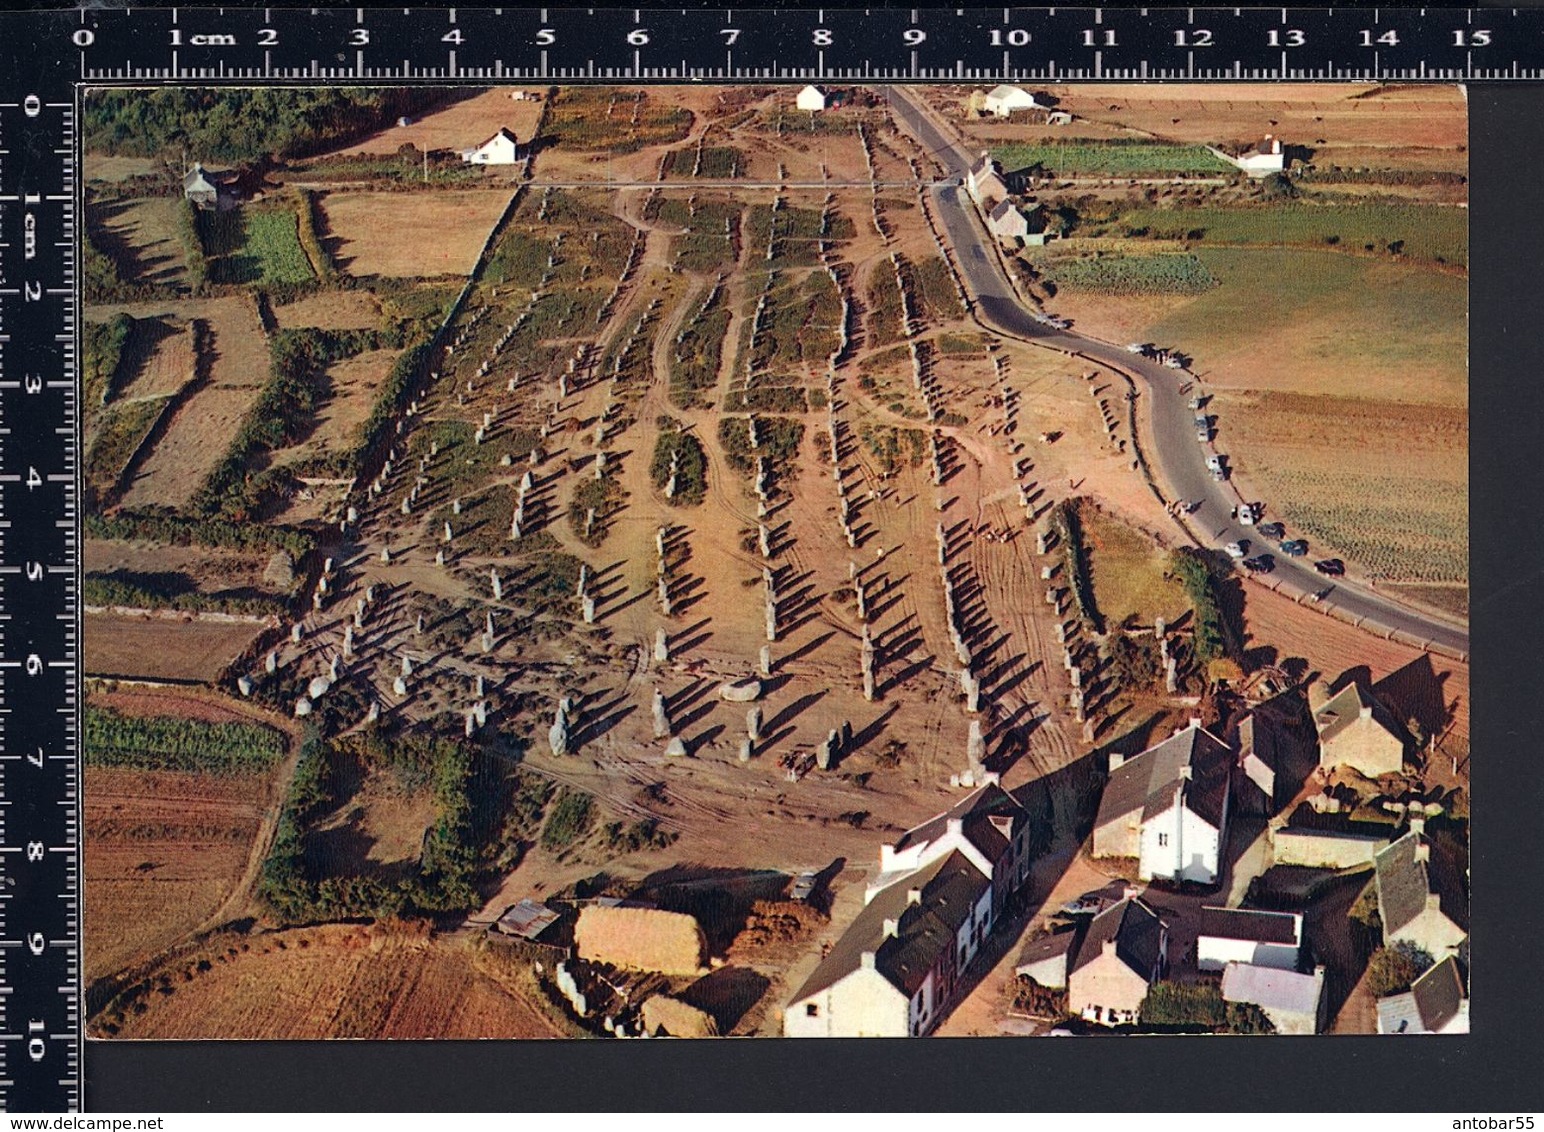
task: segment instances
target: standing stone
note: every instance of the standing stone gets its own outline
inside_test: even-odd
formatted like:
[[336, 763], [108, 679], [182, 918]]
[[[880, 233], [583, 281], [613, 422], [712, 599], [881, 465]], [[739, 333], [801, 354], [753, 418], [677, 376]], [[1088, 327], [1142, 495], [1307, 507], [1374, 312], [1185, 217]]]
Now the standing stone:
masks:
[[667, 662], [670, 658], [668, 635], [663, 627], [656, 630], [653, 654], [655, 662]]
[[671, 732], [671, 724], [665, 699], [662, 693], [656, 688], [653, 693], [652, 700], [652, 714], [654, 737], [660, 739], [668, 737]]
[[367, 726], [374, 724], [379, 720], [380, 710], [380, 702], [372, 700], [370, 704], [364, 721]]
[[762, 676], [769, 677], [772, 675], [772, 651], [770, 646], [762, 646], [759, 655], [759, 669]]
[[978, 777], [983, 772], [986, 747], [981, 724], [979, 720], [971, 720], [967, 748], [967, 757], [970, 770]]
[[762, 714], [760, 706], [749, 708], [746, 718], [747, 736], [752, 743], [759, 741], [761, 736], [760, 731], [762, 720]]
[[407, 687], [405, 679], [399, 675], [393, 682], [393, 691], [396, 696], [403, 697], [407, 695]]
[[270, 651], [265, 658], [265, 671], [269, 674], [273, 674], [277, 669], [277, 653], [274, 651]]
[[384, 565], [391, 565], [391, 552], [389, 546], [383, 545], [380, 556], [380, 562]]
[[293, 643], [298, 643], [302, 640], [303, 634], [303, 627], [301, 623], [297, 622], [292, 626], [291, 633], [291, 639]]
[[490, 568], [490, 579], [492, 592], [494, 600], [502, 600], [503, 592], [502, 581], [496, 568]]
[[594, 623], [596, 609], [594, 599], [587, 595], [581, 601], [581, 610], [584, 623], [588, 625]]
[[568, 752], [569, 736], [567, 721], [560, 713], [548, 733], [548, 741], [551, 752], [554, 756], [562, 756]]
[[747, 738], [740, 741], [738, 752], [738, 761], [742, 763], [747, 763], [751, 760], [753, 753], [753, 741]]
[[245, 675], [241, 675], [238, 679], [237, 684], [240, 694], [245, 697], [250, 696], [254, 686], [251, 678]]

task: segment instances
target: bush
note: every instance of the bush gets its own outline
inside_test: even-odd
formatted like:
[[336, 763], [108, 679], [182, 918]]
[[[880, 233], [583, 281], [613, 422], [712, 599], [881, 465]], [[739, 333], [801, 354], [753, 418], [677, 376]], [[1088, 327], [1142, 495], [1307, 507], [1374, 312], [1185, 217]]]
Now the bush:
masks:
[[93, 538], [127, 540], [138, 539], [171, 545], [243, 550], [282, 550], [298, 561], [313, 552], [317, 547], [316, 536], [308, 531], [276, 524], [239, 523], [215, 518], [191, 518], [167, 512], [120, 510], [111, 515], [87, 514], [84, 520], [85, 535]]
[[1170, 567], [1183, 586], [1195, 614], [1193, 645], [1196, 661], [1204, 666], [1232, 655], [1231, 636], [1217, 598], [1215, 579], [1211, 565], [1200, 552], [1190, 547], [1180, 547], [1170, 555]]
[[1151, 1025], [1189, 1025], [1215, 1028], [1226, 1024], [1226, 1011], [1220, 988], [1214, 984], [1183, 984], [1166, 981], [1160, 981], [1152, 986], [1142, 1004], [1140, 1012], [1141, 1022]]
[[706, 457], [701, 444], [695, 435], [667, 429], [658, 435], [650, 468], [651, 483], [662, 492], [668, 484], [672, 457], [676, 459], [676, 488], [672, 502], [677, 505], [692, 506], [700, 505], [705, 497], [707, 468]]
[[558, 852], [570, 847], [589, 831], [594, 819], [594, 800], [591, 795], [568, 787], [560, 787], [557, 792], [551, 805], [549, 814], [541, 832], [540, 844], [550, 852]]
[[1369, 989], [1376, 997], [1381, 998], [1407, 991], [1418, 976], [1433, 965], [1433, 958], [1423, 950], [1404, 942], [1397, 942], [1392, 946], [1377, 949], [1370, 958], [1366, 975]]
[[1257, 1035], [1272, 1034], [1276, 1032], [1274, 1024], [1261, 1007], [1254, 1003], [1239, 1002], [1226, 1004], [1226, 1024], [1229, 1034]]
[[126, 314], [120, 313], [115, 315], [106, 323], [85, 322], [82, 328], [82, 378], [86, 407], [109, 403], [116, 391], [120, 379], [125, 348], [134, 332], [135, 320]]
[[264, 616], [282, 614], [288, 606], [283, 599], [271, 593], [247, 589], [204, 593], [199, 590], [197, 580], [180, 571], [140, 572], [119, 569], [110, 572], [85, 574], [82, 581], [82, 598], [87, 605], [156, 609], [173, 609], [192, 613], [215, 612], [248, 616]]

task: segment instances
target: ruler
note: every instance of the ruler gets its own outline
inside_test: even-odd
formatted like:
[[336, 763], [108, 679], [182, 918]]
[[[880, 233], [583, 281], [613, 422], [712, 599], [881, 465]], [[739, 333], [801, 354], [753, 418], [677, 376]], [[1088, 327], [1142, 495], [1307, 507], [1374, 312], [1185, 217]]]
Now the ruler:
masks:
[[81, 92], [92, 85], [197, 84], [417, 83], [939, 81], [1532, 81], [1544, 77], [1544, 10], [1440, 8], [958, 8], [952, 9], [268, 8], [199, 7], [0, 12], [0, 1106], [9, 1111], [64, 1111], [81, 1105], [79, 658], [76, 220], [79, 207], [77, 113]]

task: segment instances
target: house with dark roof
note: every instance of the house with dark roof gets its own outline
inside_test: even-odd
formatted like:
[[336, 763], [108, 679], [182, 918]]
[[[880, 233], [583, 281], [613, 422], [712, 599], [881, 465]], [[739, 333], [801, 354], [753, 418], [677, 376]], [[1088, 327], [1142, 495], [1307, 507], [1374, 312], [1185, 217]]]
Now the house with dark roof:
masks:
[[1223, 907], [1202, 907], [1196, 922], [1196, 966], [1201, 971], [1221, 971], [1231, 963], [1242, 963], [1283, 970], [1295, 970], [1298, 964], [1302, 940], [1302, 916], [1294, 913]]
[[1067, 980], [1068, 1011], [1090, 1021], [1110, 1025], [1135, 1022], [1150, 987], [1162, 977], [1167, 967], [1168, 929], [1158, 913], [1140, 897], [1129, 897], [1093, 918], [1069, 968]]
[[1402, 771], [1412, 743], [1406, 730], [1395, 718], [1380, 698], [1360, 683], [1354, 681], [1332, 696], [1319, 681], [1309, 686], [1310, 703], [1320, 748], [1319, 763], [1321, 768], [1349, 767], [1370, 778]]
[[1233, 812], [1275, 816], [1291, 803], [1318, 762], [1318, 750], [1308, 723], [1307, 705], [1301, 692], [1291, 691], [1257, 704], [1237, 724], [1235, 731], [1239, 773], [1234, 783]]
[[950, 809], [903, 833], [894, 843], [881, 846], [879, 876], [869, 886], [869, 899], [904, 875], [954, 852], [960, 852], [991, 880], [995, 915], [1027, 879], [1031, 859], [1030, 846], [1030, 812], [1015, 798], [996, 784], [988, 784], [972, 792]]
[[1235, 757], [1233, 748], [1194, 721], [1171, 737], [1128, 760], [1112, 753], [1110, 771], [1094, 825], [1092, 856], [1137, 858], [1139, 878], [1216, 884], [1220, 875]]
[[1322, 1031], [1326, 1022], [1325, 969], [1323, 965], [1316, 966], [1312, 973], [1230, 961], [1224, 969], [1221, 985], [1222, 998], [1228, 1004], [1252, 1004], [1259, 1007], [1273, 1025], [1275, 1033], [1283, 1035], [1312, 1035]]
[[1467, 1034], [1469, 1030], [1469, 1001], [1461, 968], [1457, 960], [1450, 956], [1430, 968], [1414, 981], [1409, 991], [1380, 999], [1377, 1004], [1378, 1034]]
[[956, 850], [876, 893], [784, 1009], [784, 1037], [904, 1037], [925, 1035], [946, 1015], [957, 991], [960, 980], [994, 926], [991, 880], [966, 855]]
[[1015, 966], [1015, 975], [1033, 979], [1038, 985], [1051, 989], [1063, 989], [1067, 986], [1068, 970], [1075, 956], [1083, 925], [1044, 936], [1025, 945]]
[[1419, 947], [1437, 960], [1457, 953], [1468, 931], [1468, 900], [1463, 878], [1450, 855], [1425, 834], [1423, 818], [1413, 815], [1409, 820], [1409, 830], [1374, 857], [1374, 880], [1385, 946], [1403, 942]]
[[999, 241], [1011, 247], [1020, 244], [1043, 245], [1045, 241], [1043, 209], [1039, 201], [1020, 204], [1005, 198], [988, 212], [988, 227]]
[[498, 131], [484, 142], [468, 150], [462, 151], [461, 156], [464, 162], [473, 164], [502, 165], [514, 164], [519, 160], [520, 150], [516, 135], [506, 127], [501, 127]]

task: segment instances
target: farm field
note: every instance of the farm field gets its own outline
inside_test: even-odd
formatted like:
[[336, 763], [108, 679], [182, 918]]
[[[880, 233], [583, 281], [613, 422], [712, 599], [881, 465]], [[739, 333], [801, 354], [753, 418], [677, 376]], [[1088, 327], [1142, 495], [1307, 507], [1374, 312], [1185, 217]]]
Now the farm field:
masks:
[[[406, 126], [391, 126], [360, 141], [333, 151], [342, 154], [395, 155], [405, 145], [410, 144], [420, 151], [450, 150], [457, 152], [477, 146], [505, 126], [523, 141], [530, 138], [540, 117], [544, 103], [539, 100], [514, 101], [510, 95], [521, 88], [501, 87], [464, 98], [419, 116]], [[519, 167], [483, 169], [491, 177], [507, 174]], [[545, 88], [532, 88], [527, 92], [540, 98], [545, 95]]]
[[1045, 175], [1064, 176], [1091, 175], [1117, 177], [1140, 177], [1156, 175], [1193, 174], [1219, 175], [1229, 173], [1233, 168], [1202, 147], [1175, 145], [1158, 142], [1100, 143], [1052, 141], [1040, 144], [1012, 143], [995, 146], [992, 153], [1009, 172], [1039, 167]]
[[219, 777], [204, 774], [91, 767], [85, 771], [85, 978], [90, 981], [156, 954], [198, 928], [234, 892], [247, 865], [269, 797], [265, 779], [256, 775]]
[[[225, 283], [302, 283], [314, 278], [313, 269], [300, 243], [297, 214], [291, 209], [254, 207], [221, 215], [221, 222], [233, 228], [228, 247], [210, 248], [211, 253], [218, 252], [222, 257], [211, 264], [214, 277]], [[205, 237], [206, 247], [211, 241]]]
[[356, 277], [376, 275], [402, 277], [466, 276], [472, 269], [482, 245], [509, 198], [505, 192], [476, 190], [424, 193], [355, 192], [333, 191], [317, 198], [330, 234], [323, 242], [341, 270]]
[[192, 333], [186, 324], [167, 319], [151, 319], [138, 322], [124, 361], [127, 380], [115, 393], [114, 401], [170, 396], [178, 393], [194, 378], [196, 361]]
[[179, 286], [186, 282], [186, 255], [178, 234], [178, 211], [182, 203], [173, 197], [124, 200], [92, 206], [92, 219], [105, 231], [108, 242], [127, 249], [126, 262], [133, 265], [128, 278], [140, 282]]
[[344, 290], [309, 295], [297, 301], [275, 306], [273, 312], [279, 329], [293, 329], [311, 327], [333, 330], [377, 327], [381, 320], [381, 305], [371, 292], [360, 290]]
[[104, 319], [121, 310], [137, 318], [173, 316], [204, 319], [208, 326], [209, 381], [185, 400], [171, 419], [163, 435], [140, 466], [122, 501], [125, 506], [184, 506], [221, 456], [268, 375], [268, 348], [256, 310], [249, 297], [237, 296], [159, 303], [109, 304], [87, 308], [88, 316]]
[[1357, 204], [1337, 205], [1302, 204], [1230, 208], [1196, 207], [1123, 211], [1120, 222], [1127, 231], [1145, 229], [1157, 238], [1184, 238], [1202, 247], [1224, 244], [1344, 248], [1348, 252], [1384, 253], [1397, 246], [1409, 261], [1468, 267], [1468, 213], [1466, 209], [1420, 204]]
[[263, 632], [263, 625], [247, 622], [219, 622], [171, 616], [156, 617], [99, 613], [84, 614], [84, 670], [89, 675], [205, 683], [210, 682]]
[[565, 1036], [540, 1006], [481, 971], [465, 940], [431, 940], [414, 933], [381, 926], [330, 925], [247, 937], [216, 937], [208, 949], [190, 955], [155, 976], [170, 992], [145, 995], [146, 1012], [130, 1012], [114, 1035], [121, 1038], [299, 1040], [329, 1038], [531, 1038]]
[[400, 350], [383, 349], [367, 351], [328, 366], [327, 379], [330, 392], [323, 405], [315, 414], [315, 425], [303, 442], [276, 454], [276, 462], [282, 466], [334, 454], [341, 455], [351, 450], [359, 428], [369, 415], [384, 380]]
[[275, 572], [280, 569], [270, 555], [201, 547], [168, 546], [147, 541], [88, 538], [83, 543], [83, 568], [87, 574], [122, 572], [133, 574], [183, 573], [201, 590], [249, 588], [253, 590], [279, 587]]

